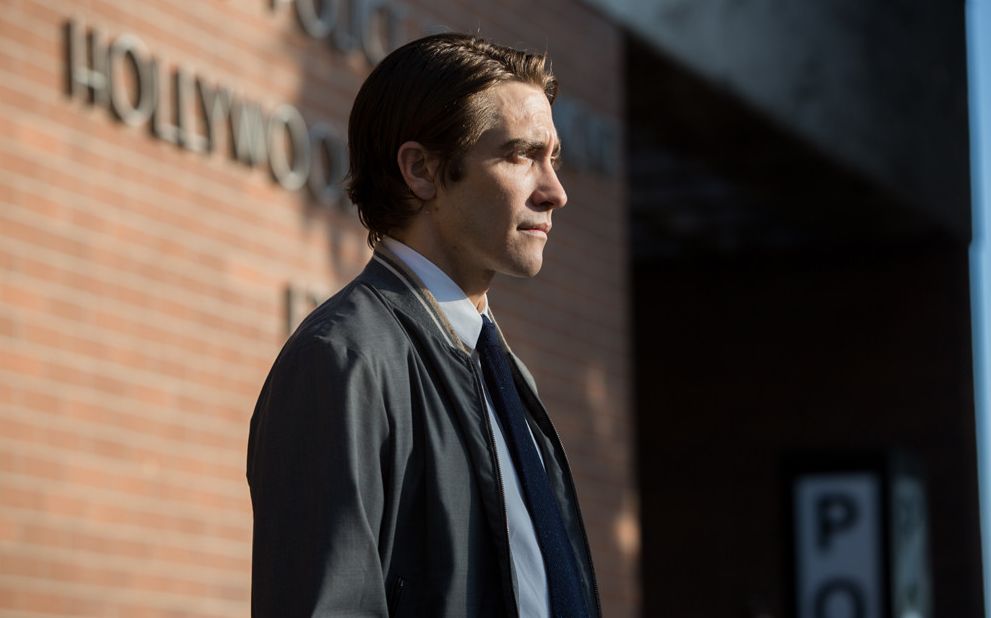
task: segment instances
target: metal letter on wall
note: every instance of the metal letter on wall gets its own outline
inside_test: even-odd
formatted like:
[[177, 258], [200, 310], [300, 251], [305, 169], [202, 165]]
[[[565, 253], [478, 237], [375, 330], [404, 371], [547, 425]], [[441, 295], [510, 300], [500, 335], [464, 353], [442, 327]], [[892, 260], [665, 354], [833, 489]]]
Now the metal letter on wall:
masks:
[[[273, 110], [268, 123], [268, 155], [270, 171], [282, 187], [291, 191], [297, 190], [305, 185], [310, 169], [311, 154], [310, 149], [309, 133], [304, 120], [296, 108], [288, 104], [284, 104]], [[292, 155], [288, 157], [286, 144]]]
[[66, 45], [66, 85], [68, 95], [72, 98], [82, 98], [84, 92], [88, 93], [88, 101], [93, 104], [104, 105], [109, 101], [109, 77], [108, 73], [106, 47], [102, 45], [98, 31], [90, 28], [85, 34], [75, 20], [67, 20], [64, 26]]
[[203, 79], [198, 77], [196, 81], [196, 88], [201, 110], [206, 126], [206, 136], [205, 151], [209, 153], [215, 150], [224, 126], [228, 124], [232, 98], [230, 92], [222, 86], [213, 86], [206, 83]]
[[[114, 113], [125, 124], [136, 127], [144, 124], [148, 121], [155, 109], [157, 94], [155, 90], [155, 83], [148, 64], [142, 58], [145, 48], [141, 40], [134, 35], [122, 34], [116, 38], [110, 47], [108, 69], [110, 80], [110, 98]], [[136, 95], [136, 103], [132, 103], [123, 78], [125, 66], [130, 66], [133, 72]]]
[[359, 48], [372, 66], [377, 64], [391, 51], [399, 46], [401, 37], [401, 25], [407, 14], [405, 7], [389, 0], [270, 0], [270, 11], [274, 13], [289, 3], [294, 5], [297, 21], [303, 32], [312, 38], [327, 41], [334, 50], [346, 54]]
[[327, 123], [317, 122], [310, 128], [311, 158], [311, 166], [308, 183], [311, 194], [324, 206], [342, 206], [345, 202], [341, 184], [346, 171], [348, 154], [346, 144], [339, 131]]
[[267, 138], [266, 123], [260, 106], [256, 103], [235, 97], [230, 106], [231, 147], [235, 159], [249, 166], [253, 166], [264, 162], [267, 158]]
[[179, 130], [175, 121], [178, 115], [178, 96], [176, 84], [177, 79], [174, 74], [171, 82], [161, 74], [161, 68], [159, 62], [156, 58], [151, 58], [148, 63], [151, 76], [157, 96], [151, 120], [151, 126], [153, 134], [160, 139], [175, 145], [179, 145]]
[[323, 39], [332, 33], [340, 20], [340, 0], [295, 0], [296, 14], [300, 25], [309, 36], [316, 39]]
[[356, 0], [352, 3], [354, 31], [360, 40], [362, 50], [371, 64], [375, 65], [382, 61], [391, 51], [399, 46], [400, 26], [405, 14], [404, 9], [384, 0]]
[[195, 79], [193, 75], [179, 66], [174, 73], [174, 97], [176, 113], [175, 119], [178, 128], [180, 145], [185, 149], [194, 152], [202, 152], [206, 151], [207, 141], [206, 137], [197, 130], [197, 118], [196, 107], [194, 103], [195, 93]]

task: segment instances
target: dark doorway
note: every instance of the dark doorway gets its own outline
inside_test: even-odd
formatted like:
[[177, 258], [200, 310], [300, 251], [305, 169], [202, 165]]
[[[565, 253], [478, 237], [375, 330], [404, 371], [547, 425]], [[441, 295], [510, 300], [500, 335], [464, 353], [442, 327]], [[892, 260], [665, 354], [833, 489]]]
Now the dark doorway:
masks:
[[782, 458], [792, 453], [906, 450], [918, 456], [927, 474], [935, 616], [981, 616], [982, 608], [970, 339], [967, 244], [866, 177], [833, 160], [746, 105], [709, 84], [645, 44], [631, 38], [627, 50], [628, 144], [634, 262], [637, 421], [643, 533], [644, 616], [764, 617], [792, 615], [787, 603], [791, 570], [780, 474]]

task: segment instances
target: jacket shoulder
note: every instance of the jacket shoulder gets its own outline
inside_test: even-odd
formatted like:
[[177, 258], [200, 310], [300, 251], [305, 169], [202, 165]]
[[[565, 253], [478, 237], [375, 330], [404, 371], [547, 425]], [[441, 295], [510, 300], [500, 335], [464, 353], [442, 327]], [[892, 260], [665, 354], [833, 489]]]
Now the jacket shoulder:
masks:
[[366, 358], [382, 355], [391, 357], [408, 349], [408, 338], [394, 310], [371, 286], [356, 280], [328, 299], [307, 316], [290, 337], [280, 355], [323, 353], [355, 355]]

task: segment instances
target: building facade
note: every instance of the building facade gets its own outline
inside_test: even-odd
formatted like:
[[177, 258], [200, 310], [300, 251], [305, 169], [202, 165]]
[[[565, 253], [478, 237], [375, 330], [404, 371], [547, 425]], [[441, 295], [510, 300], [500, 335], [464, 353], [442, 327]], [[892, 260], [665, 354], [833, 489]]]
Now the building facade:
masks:
[[515, 350], [531, 367], [570, 454], [590, 535], [606, 616], [639, 614], [639, 519], [631, 429], [630, 301], [623, 157], [623, 37], [617, 25], [583, 3], [566, 0], [532, 2], [424, 1], [207, 0], [196, 2], [85, 0], [7, 0], [0, 12], [0, 498], [0, 613], [11, 616], [247, 616], [250, 592], [251, 510], [244, 470], [248, 420], [265, 375], [291, 328], [315, 305], [357, 274], [370, 256], [363, 231], [339, 184], [346, 170], [346, 124], [352, 98], [375, 62], [394, 47], [421, 34], [447, 29], [475, 32], [501, 43], [550, 52], [563, 92], [555, 113], [563, 144], [569, 205], [558, 215], [542, 273], [534, 280], [498, 280], [489, 298]]

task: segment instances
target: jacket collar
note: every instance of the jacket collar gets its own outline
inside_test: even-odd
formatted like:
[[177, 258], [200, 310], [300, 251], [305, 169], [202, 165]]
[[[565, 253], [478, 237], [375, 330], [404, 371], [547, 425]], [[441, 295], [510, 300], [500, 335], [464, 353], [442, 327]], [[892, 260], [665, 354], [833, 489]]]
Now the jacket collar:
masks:
[[487, 314], [487, 300], [483, 294], [482, 302], [486, 309], [481, 312], [456, 282], [438, 266], [414, 249], [395, 239], [385, 235], [381, 241], [384, 247], [395, 255], [419, 280], [434, 297], [442, 313], [447, 319], [463, 344], [470, 349], [475, 349], [483, 324], [482, 315]]
[[[371, 260], [360, 278], [377, 289], [395, 306], [403, 309], [409, 314], [420, 317], [422, 321], [431, 323], [433, 327], [445, 340], [447, 344], [470, 356], [473, 352], [473, 348], [466, 345], [445, 315], [438, 301], [423, 282], [398, 256], [382, 243], [377, 243]], [[487, 313], [496, 325], [500, 337], [507, 351], [510, 349], [489, 307]]]

